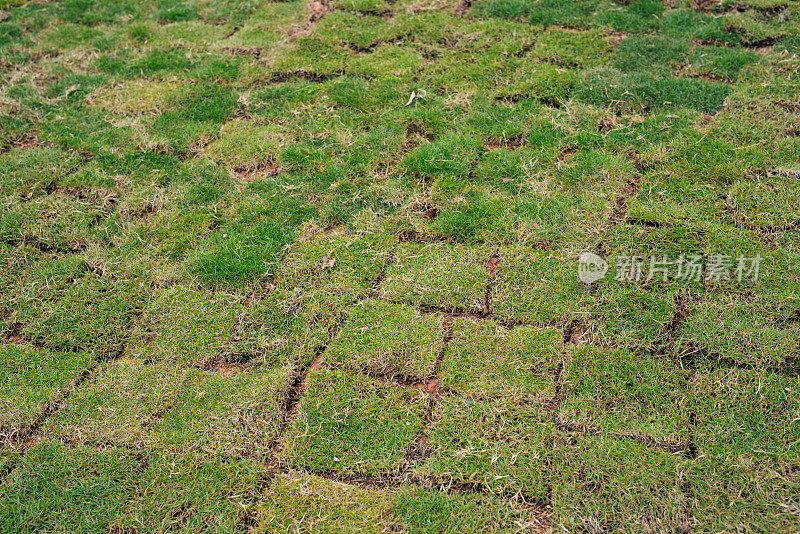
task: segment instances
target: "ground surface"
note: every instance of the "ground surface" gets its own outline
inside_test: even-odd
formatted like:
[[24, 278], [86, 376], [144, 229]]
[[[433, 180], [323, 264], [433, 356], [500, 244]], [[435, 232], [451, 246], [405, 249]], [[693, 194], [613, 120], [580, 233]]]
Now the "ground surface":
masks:
[[[448, 1], [67, 0], [59, 2], [0, 0], [0, 460], [0, 532], [8, 532], [708, 532], [800, 531], [800, 300], [800, 94], [800, 4], [783, 0], [699, 1], [514, 0]], [[729, 276], [619, 280], [615, 257], [734, 257]], [[591, 250], [612, 262], [608, 277], [589, 286], [578, 279], [577, 256]], [[761, 257], [760, 276], [735, 276], [738, 256]]]

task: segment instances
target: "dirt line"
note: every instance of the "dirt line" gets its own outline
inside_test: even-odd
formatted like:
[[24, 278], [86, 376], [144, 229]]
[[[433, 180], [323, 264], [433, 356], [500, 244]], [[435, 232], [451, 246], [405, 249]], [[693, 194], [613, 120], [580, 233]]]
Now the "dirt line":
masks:
[[369, 297], [382, 302], [399, 305], [414, 306], [419, 313], [427, 315], [443, 315], [451, 318], [462, 317], [468, 317], [478, 319], [488, 319], [492, 315], [486, 315], [481, 311], [467, 309], [457, 306], [445, 306], [429, 304], [421, 302], [416, 303], [399, 299], [391, 299], [376, 295], [372, 295]]
[[36, 438], [41, 428], [49, 417], [58, 411], [66, 402], [74, 392], [80, 386], [96, 371], [102, 360], [96, 360], [90, 367], [84, 370], [73, 380], [69, 386], [64, 389], [54, 398], [47, 403], [44, 408], [31, 423], [28, 427], [17, 430], [4, 440], [6, 444], [12, 446], [24, 444]]
[[[664, 437], [634, 432], [608, 432], [609, 435], [618, 439], [625, 439], [634, 441], [643, 445], [664, 450], [668, 452], [682, 452], [686, 453], [690, 447], [690, 442]], [[578, 433], [588, 435], [594, 435], [604, 433], [602, 429], [579, 423], [565, 418], [557, 414], [554, 419], [556, 425], [561, 431], [572, 433]]]
[[379, 299], [380, 286], [386, 278], [389, 267], [396, 261], [395, 255], [396, 253], [395, 249], [392, 249], [389, 254], [380, 271], [370, 286], [370, 290], [367, 296], [374, 299]]
[[278, 433], [278, 440], [282, 436], [292, 418], [295, 414], [302, 398], [305, 393], [309, 376], [321, 363], [327, 345], [316, 348], [314, 359], [307, 365], [303, 365], [296, 369], [291, 378], [289, 386], [284, 394], [280, 409], [281, 413], [281, 422]]
[[[560, 358], [558, 367], [555, 376], [556, 377], [554, 390], [553, 405], [553, 409], [557, 411], [561, 406], [565, 399], [565, 394], [563, 385], [564, 383], [564, 376], [566, 372], [566, 361], [568, 357], [565, 349], [562, 353]], [[553, 417], [557, 417], [557, 412], [554, 412]]]
[[310, 13], [306, 21], [301, 27], [289, 29], [286, 33], [291, 40], [297, 39], [298, 37], [312, 34], [319, 21], [323, 19], [325, 15], [333, 10], [332, 0], [309, 0], [308, 5]]
[[39, 140], [35, 134], [24, 134], [12, 136], [4, 145], [0, 146], [0, 155], [15, 149], [21, 149], [39, 148], [45, 146], [45, 144]]
[[431, 448], [429, 441], [428, 433], [432, 424], [436, 420], [435, 411], [443, 392], [440, 386], [439, 377], [441, 366], [453, 336], [454, 328], [452, 317], [446, 316], [443, 321], [442, 328], [442, 344], [435, 361], [432, 370], [423, 387], [419, 388], [428, 397], [422, 423], [420, 428], [406, 451], [405, 460], [408, 465], [412, 465], [425, 458], [430, 454]]
[[431, 378], [436, 378], [441, 370], [441, 366], [450, 343], [453, 339], [454, 329], [453, 318], [449, 316], [446, 316], [443, 321], [442, 328], [442, 344], [438, 354], [432, 371]]
[[508, 500], [519, 501], [544, 507], [549, 504], [541, 499], [532, 496], [521, 490], [508, 489], [500, 490], [495, 490], [485, 484], [480, 482], [459, 480], [453, 477], [427, 475], [423, 476], [404, 471], [372, 474], [362, 473], [339, 473], [329, 470], [318, 470], [295, 466], [289, 463], [282, 461], [272, 467], [276, 471], [285, 474], [304, 473], [335, 482], [360, 487], [375, 489], [392, 489], [411, 484], [442, 492], [447, 492], [463, 494], [472, 494], [493, 495]]
[[668, 225], [658, 221], [653, 221], [636, 217], [626, 217], [625, 220], [626, 224], [646, 227], [653, 228], [660, 228]]
[[0, 487], [4, 484], [6, 479], [16, 468], [21, 458], [21, 453], [18, 453], [15, 457], [7, 461], [0, 469]]
[[457, 244], [475, 244], [479, 245], [485, 242], [483, 239], [479, 238], [472, 240], [467, 240], [451, 236], [436, 234], [423, 234], [413, 230], [406, 230], [396, 233], [397, 238], [399, 242], [410, 242], [424, 244], [434, 244], [438, 243]]
[[484, 296], [484, 300], [482, 304], [482, 312], [484, 317], [488, 317], [492, 315], [492, 301], [496, 284], [497, 270], [501, 259], [499, 254], [495, 251], [486, 262], [486, 269], [490, 276], [490, 278], [485, 289]]
[[697, 415], [695, 411], [689, 412], [688, 439], [688, 444], [685, 453], [687, 458], [694, 459], [698, 457], [699, 451], [696, 442]]
[[389, 370], [378, 370], [370, 368], [367, 366], [345, 366], [340, 368], [363, 375], [369, 379], [381, 382], [392, 383], [407, 388], [416, 390], [427, 394], [431, 394], [435, 393], [444, 396], [454, 396], [463, 397], [463, 394], [450, 388], [443, 387], [438, 383], [438, 379], [432, 375], [425, 377], [416, 376], [397, 372]]
[[322, 83], [340, 74], [333, 75], [313, 72], [302, 69], [285, 72], [276, 72], [272, 74], [267, 83], [282, 83], [296, 79], [300, 79], [314, 83]]
[[37, 249], [44, 253], [72, 253], [72, 254], [84, 251], [89, 246], [84, 243], [66, 244], [68, 245], [60, 246], [54, 245], [41, 240], [37, 237], [33, 236], [25, 236], [20, 238], [6, 241], [6, 243], [11, 246], [27, 245]]
[[454, 15], [458, 17], [464, 17], [471, 7], [472, 3], [472, 0], [460, 0], [456, 6], [454, 10]]
[[662, 352], [667, 351], [677, 338], [680, 328], [688, 318], [692, 305], [700, 298], [695, 296], [690, 292], [681, 292], [675, 294], [673, 299], [676, 307], [675, 313], [660, 335], [653, 352]]
[[[392, 304], [410, 306], [415, 307], [420, 314], [429, 315], [442, 315], [452, 318], [464, 317], [479, 320], [492, 320], [498, 325], [510, 330], [515, 328], [529, 326], [558, 329], [563, 331], [565, 336], [569, 335], [573, 337], [564, 337], [568, 340], [573, 339], [573, 343], [583, 342], [583, 335], [589, 331], [589, 325], [583, 320], [574, 320], [570, 322], [558, 321], [537, 321], [506, 319], [495, 316], [490, 309], [488, 314], [481, 310], [466, 309], [459, 306], [446, 306], [388, 298], [380, 296], [370, 295], [368, 298]], [[574, 329], [571, 333], [565, 331], [572, 325]]]
[[[626, 179], [622, 186], [615, 195], [612, 204], [611, 212], [605, 222], [600, 226], [599, 230], [604, 231], [611, 227], [627, 222], [629, 209], [628, 204], [629, 199], [635, 196], [639, 190], [639, 184], [642, 174], [651, 169], [652, 165], [642, 161], [637, 153], [631, 152], [625, 156], [631, 161], [635, 169], [635, 173], [634, 177]], [[594, 251], [601, 256], [606, 257], [606, 252], [602, 237], [594, 247]]]
[[638, 181], [632, 180], [627, 180], [615, 197], [612, 210], [608, 221], [608, 225], [611, 226], [624, 222], [627, 216], [628, 208], [627, 203], [629, 198], [635, 195], [638, 191]]
[[589, 322], [583, 319], [575, 318], [563, 327], [563, 343], [575, 345], [586, 343], [590, 337], [591, 329]]

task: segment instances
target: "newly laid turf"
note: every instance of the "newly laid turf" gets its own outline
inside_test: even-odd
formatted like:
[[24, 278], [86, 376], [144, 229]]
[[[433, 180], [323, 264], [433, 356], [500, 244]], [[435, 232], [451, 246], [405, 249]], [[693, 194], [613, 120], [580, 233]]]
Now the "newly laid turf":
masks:
[[800, 0], [0, 0], [0, 533], [224, 533], [799, 532], [800, 521]]

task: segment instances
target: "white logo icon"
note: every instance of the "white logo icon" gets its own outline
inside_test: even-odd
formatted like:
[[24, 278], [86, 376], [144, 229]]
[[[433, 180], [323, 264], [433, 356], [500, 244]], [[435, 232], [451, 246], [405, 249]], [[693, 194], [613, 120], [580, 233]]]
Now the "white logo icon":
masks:
[[606, 274], [608, 270], [608, 264], [603, 258], [591, 252], [584, 252], [579, 256], [578, 265], [578, 276], [581, 281], [588, 284], [593, 283], [603, 278]]

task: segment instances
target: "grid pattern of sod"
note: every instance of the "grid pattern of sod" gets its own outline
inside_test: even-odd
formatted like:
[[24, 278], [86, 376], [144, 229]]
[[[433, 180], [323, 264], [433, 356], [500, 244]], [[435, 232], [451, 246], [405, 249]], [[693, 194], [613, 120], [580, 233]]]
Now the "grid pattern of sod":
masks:
[[[800, 530], [800, 94], [800, 1], [786, 0], [0, 0], [0, 532], [257, 532], [787, 532]], [[760, 276], [614, 280], [614, 272], [591, 286], [578, 280], [576, 259], [585, 250], [606, 257], [761, 257]]]

